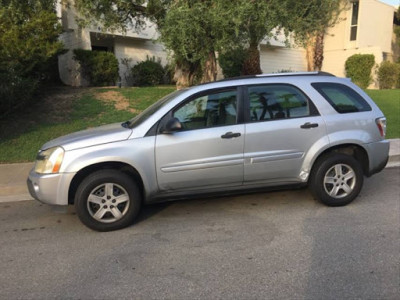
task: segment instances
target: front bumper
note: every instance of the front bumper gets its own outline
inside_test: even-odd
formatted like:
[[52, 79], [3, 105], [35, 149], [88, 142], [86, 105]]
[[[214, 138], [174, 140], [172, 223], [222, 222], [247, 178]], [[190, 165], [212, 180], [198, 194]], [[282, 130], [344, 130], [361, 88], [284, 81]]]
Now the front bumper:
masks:
[[46, 174], [38, 174], [32, 169], [27, 180], [27, 184], [29, 192], [33, 198], [39, 201], [47, 204], [56, 205], [68, 205], [68, 193], [70, 184], [75, 173], [68, 173]]

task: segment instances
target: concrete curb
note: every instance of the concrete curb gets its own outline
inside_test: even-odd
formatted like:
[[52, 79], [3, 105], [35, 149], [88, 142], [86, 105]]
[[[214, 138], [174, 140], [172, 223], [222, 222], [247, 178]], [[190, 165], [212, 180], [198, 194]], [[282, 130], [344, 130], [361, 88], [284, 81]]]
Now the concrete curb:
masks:
[[[34, 164], [30, 162], [28, 163], [4, 164], [0, 164], [0, 203], [33, 200], [28, 191], [26, 185], [26, 181], [28, 174]], [[400, 139], [391, 139], [390, 143], [389, 160], [386, 168], [399, 167], [400, 165]]]

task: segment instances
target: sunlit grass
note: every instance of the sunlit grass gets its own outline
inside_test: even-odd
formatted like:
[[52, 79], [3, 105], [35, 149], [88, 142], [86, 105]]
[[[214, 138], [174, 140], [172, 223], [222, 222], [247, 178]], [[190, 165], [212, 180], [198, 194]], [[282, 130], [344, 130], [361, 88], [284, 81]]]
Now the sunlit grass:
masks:
[[[95, 98], [94, 95], [95, 91], [91, 90], [73, 102], [72, 109], [62, 121], [49, 121], [46, 116], [33, 112], [29, 113], [22, 118], [18, 119], [14, 116], [0, 124], [0, 163], [7, 163], [33, 161], [35, 159], [37, 152], [44, 143], [55, 138], [66, 134], [96, 126], [118, 122], [122, 122], [132, 118], [136, 115], [132, 112], [121, 110], [117, 110], [112, 103], [106, 103]], [[138, 88], [112, 89], [118, 92], [120, 92], [132, 102], [132, 106], [139, 111], [143, 110], [149, 105], [165, 95], [175, 90], [175, 88], [169, 87], [154, 87], [150, 88]], [[15, 126], [16, 121], [19, 125]]]
[[368, 95], [369, 95], [383, 112], [387, 119], [387, 133], [386, 138], [390, 139], [395, 138], [400, 138], [400, 89], [396, 89], [392, 90], [367, 90]]

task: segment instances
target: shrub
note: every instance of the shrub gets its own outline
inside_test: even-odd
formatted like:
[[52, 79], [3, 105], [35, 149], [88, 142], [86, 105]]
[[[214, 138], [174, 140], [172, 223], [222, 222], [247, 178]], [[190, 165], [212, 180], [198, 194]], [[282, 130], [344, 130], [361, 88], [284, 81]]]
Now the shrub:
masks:
[[372, 80], [371, 73], [372, 68], [375, 64], [375, 60], [374, 55], [370, 54], [356, 54], [351, 56], [346, 60], [345, 67], [347, 77], [351, 78], [353, 82], [359, 86], [364, 89], [368, 87]]
[[151, 86], [163, 83], [164, 76], [165, 72], [163, 67], [160, 61], [155, 61], [155, 57], [151, 58], [147, 57], [146, 61], [138, 62], [132, 69], [132, 75], [135, 85], [142, 86]]
[[399, 78], [400, 68], [400, 64], [393, 63], [388, 61], [385, 61], [380, 64], [377, 74], [378, 72], [378, 76], [379, 88], [382, 89], [390, 89], [396, 86], [396, 84]]
[[0, 117], [4, 116], [10, 112], [14, 110], [19, 109], [26, 106], [29, 102], [33, 100], [33, 96], [38, 86], [39, 82], [29, 77], [25, 77], [18, 74], [11, 70], [6, 71], [0, 71]]
[[91, 85], [95, 86], [99, 86], [114, 85], [119, 75], [118, 65], [118, 61], [114, 54], [109, 52], [99, 51], [95, 51], [79, 49], [74, 49], [74, 59], [78, 61], [81, 66], [82, 70], [82, 75], [89, 81]]
[[246, 55], [246, 51], [242, 48], [238, 48], [231, 51], [225, 53], [221, 53], [218, 58], [219, 64], [222, 69], [224, 77], [227, 78], [239, 76], [241, 75], [241, 73]]

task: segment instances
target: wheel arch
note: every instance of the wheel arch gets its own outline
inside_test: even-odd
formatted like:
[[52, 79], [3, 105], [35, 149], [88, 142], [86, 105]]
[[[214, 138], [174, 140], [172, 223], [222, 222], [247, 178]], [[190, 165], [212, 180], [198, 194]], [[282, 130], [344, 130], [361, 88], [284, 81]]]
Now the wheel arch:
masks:
[[142, 200], [144, 201], [145, 193], [144, 183], [142, 178], [139, 172], [132, 166], [126, 163], [115, 161], [111, 161], [109, 162], [102, 162], [86, 166], [77, 172], [73, 178], [70, 184], [68, 192], [68, 204], [72, 205], [74, 202], [75, 195], [79, 185], [85, 177], [86, 177], [90, 174], [96, 171], [109, 169], [118, 170], [130, 176], [138, 185], [140, 192], [142, 196]]
[[367, 176], [369, 175], [369, 159], [367, 150], [363, 147], [358, 144], [350, 143], [341, 144], [330, 147], [321, 152], [314, 160], [312, 164], [312, 168], [311, 169], [310, 174], [312, 174], [317, 161], [327, 155], [331, 153], [340, 153], [352, 156], [359, 162], [362, 168], [364, 175]]

